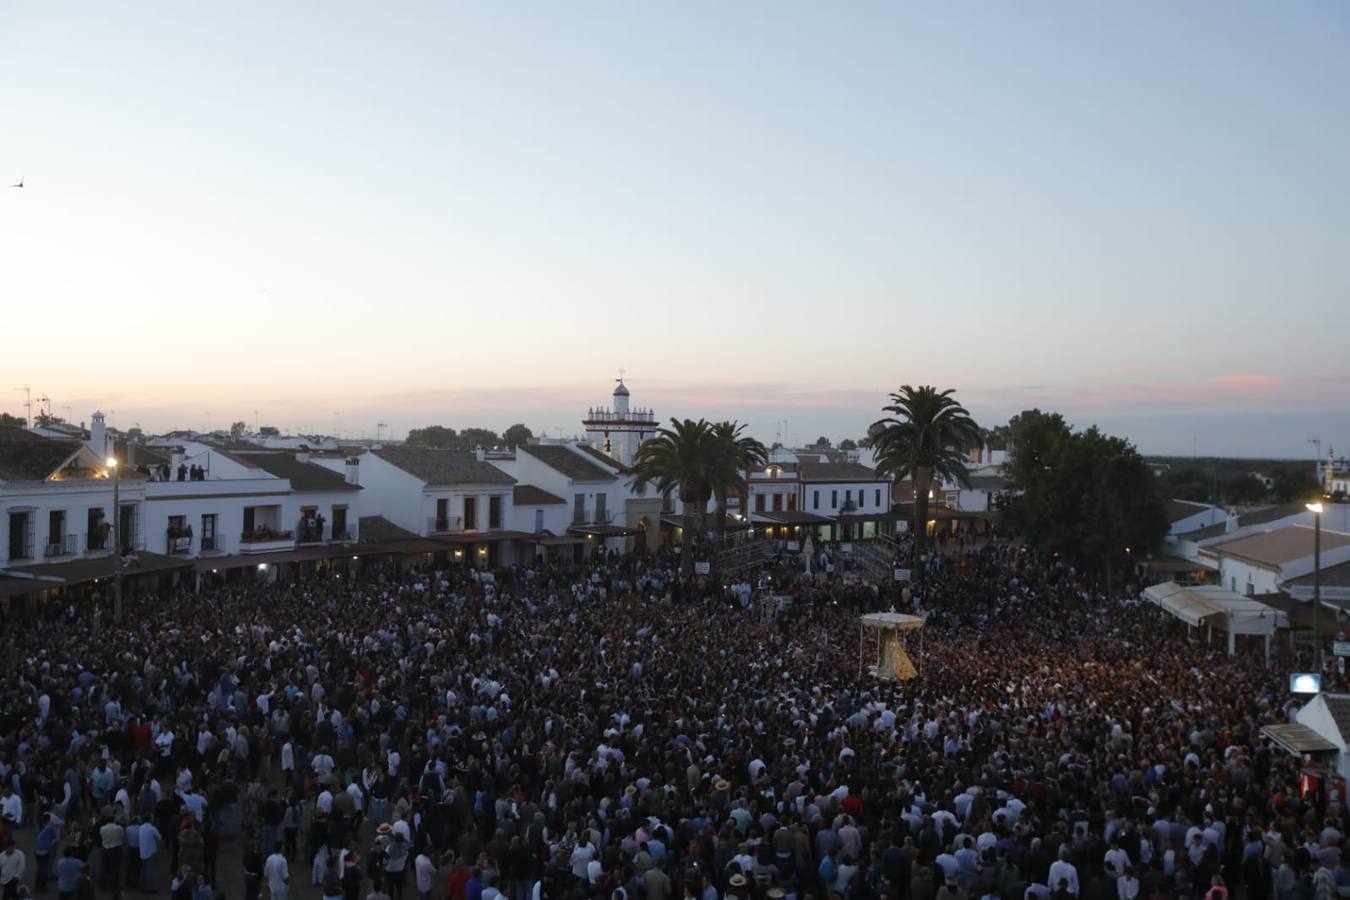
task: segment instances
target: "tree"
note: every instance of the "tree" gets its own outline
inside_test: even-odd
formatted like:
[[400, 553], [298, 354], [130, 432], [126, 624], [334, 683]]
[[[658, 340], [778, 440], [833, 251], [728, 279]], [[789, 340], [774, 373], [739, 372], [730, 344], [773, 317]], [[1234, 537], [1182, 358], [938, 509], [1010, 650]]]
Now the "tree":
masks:
[[748, 490], [746, 479], [741, 473], [768, 464], [768, 451], [760, 441], [752, 437], [742, 437], [745, 426], [734, 421], [723, 421], [712, 426], [715, 437], [721, 444], [720, 452], [727, 458], [720, 462], [712, 485], [716, 501], [718, 542], [724, 539], [727, 499], [733, 493], [740, 493], [742, 510], [747, 512]]
[[458, 437], [454, 429], [441, 426], [427, 426], [423, 428], [410, 430], [407, 439], [407, 446], [433, 448], [453, 448], [458, 446]]
[[1273, 493], [1278, 502], [1287, 503], [1311, 497], [1319, 493], [1320, 487], [1315, 476], [1315, 468], [1312, 464], [1298, 463], [1287, 463], [1277, 468], [1273, 474]]
[[229, 431], [231, 438], [235, 440], [239, 440], [243, 438], [247, 432], [247, 426], [245, 421], [236, 421], [231, 424]]
[[824, 436], [819, 436], [811, 447], [828, 449], [832, 446], [830, 439]]
[[459, 449], [473, 451], [479, 447], [488, 448], [502, 445], [502, 438], [494, 431], [483, 428], [464, 428], [459, 435]]
[[507, 428], [502, 435], [502, 442], [507, 446], [513, 449], [519, 446], [528, 445], [534, 437], [531, 429], [523, 424], [517, 423]]
[[6, 412], [0, 412], [0, 426], [13, 426], [23, 427], [28, 424], [25, 419], [10, 414]]
[[1004, 518], [1029, 544], [1047, 554], [1057, 554], [1080, 570], [1104, 577], [1108, 594], [1118, 573], [1128, 571], [1137, 555], [1149, 551], [1165, 536], [1168, 526], [1165, 502], [1160, 485], [1149, 466], [1128, 441], [1102, 433], [1095, 427], [1075, 433], [1060, 415], [1032, 410], [1015, 418], [1011, 435], [1016, 449], [1008, 474], [1013, 493], [1002, 505]]
[[131, 428], [126, 433], [126, 440], [134, 442], [139, 442], [144, 440], [144, 433], [139, 423]]
[[1008, 451], [1011, 441], [1011, 425], [1000, 425], [995, 427], [981, 429], [982, 446], [991, 451]]
[[921, 585], [924, 576], [928, 513], [928, 494], [934, 476], [964, 484], [969, 484], [966, 452], [979, 443], [979, 429], [967, 411], [952, 397], [954, 389], [939, 391], [933, 386], [914, 387], [905, 385], [890, 395], [890, 403], [882, 409], [892, 415], [879, 420], [870, 427], [868, 443], [877, 456], [877, 472], [897, 480], [911, 478], [914, 486], [913, 568]]
[[1245, 505], [1259, 503], [1266, 496], [1266, 488], [1264, 483], [1249, 473], [1238, 472], [1232, 474], [1225, 478], [1222, 487], [1222, 495], [1226, 502], [1237, 505]]
[[839, 444], [839, 449], [845, 451], [853, 451], [859, 448], [858, 442], [850, 438], [845, 438]]
[[639, 491], [653, 483], [660, 494], [677, 494], [684, 505], [685, 519], [681, 542], [681, 575], [687, 580], [692, 573], [693, 559], [693, 535], [689, 520], [691, 510], [700, 510], [699, 520], [701, 528], [715, 485], [725, 477], [723, 469], [731, 461], [725, 443], [719, 439], [712, 425], [705, 420], [672, 419], [669, 428], [660, 428], [654, 437], [641, 444], [634, 459], [634, 488]]
[[43, 412], [38, 412], [35, 417], [35, 425], [38, 427], [45, 427], [58, 424], [65, 424], [65, 419]]

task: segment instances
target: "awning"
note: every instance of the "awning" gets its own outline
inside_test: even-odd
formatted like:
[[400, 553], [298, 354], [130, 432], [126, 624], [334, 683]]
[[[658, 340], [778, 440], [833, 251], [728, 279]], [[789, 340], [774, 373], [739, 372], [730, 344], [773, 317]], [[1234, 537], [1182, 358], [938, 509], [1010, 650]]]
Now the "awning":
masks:
[[[104, 578], [112, 578], [116, 572], [116, 559], [111, 554], [103, 556], [83, 558], [54, 563], [25, 566], [9, 567], [10, 571], [52, 580], [46, 582], [47, 587], [69, 586]], [[123, 559], [121, 574], [123, 578], [192, 567], [192, 558], [162, 555], [138, 549]], [[32, 590], [42, 590], [41, 586]]]
[[1144, 590], [1144, 598], [1157, 605], [1177, 618], [1192, 626], [1200, 626], [1205, 618], [1221, 613], [1222, 609], [1216, 604], [1192, 594], [1185, 587], [1171, 581], [1149, 587]]
[[1205, 624], [1233, 634], [1272, 635], [1278, 628], [1289, 628], [1289, 617], [1280, 610], [1254, 598], [1213, 586], [1184, 586], [1171, 581], [1146, 588], [1143, 594], [1145, 599], [1159, 606], [1177, 618], [1193, 626]]
[[1338, 752], [1340, 748], [1306, 725], [1294, 723], [1263, 726], [1261, 734], [1286, 751], [1296, 755], [1331, 752]]
[[780, 510], [776, 511], [757, 511], [750, 514], [756, 524], [761, 524], [759, 520], [778, 525], [829, 525], [834, 523], [833, 519], [813, 513], [801, 510]]
[[[669, 513], [662, 516], [660, 524], [676, 528], [699, 528], [699, 517], [695, 515], [678, 515]], [[724, 519], [723, 530], [746, 530], [754, 527], [750, 521], [736, 518], [729, 514]], [[707, 525], [711, 530], [717, 527], [716, 515], [711, 513], [708, 517]]]
[[533, 533], [507, 530], [491, 530], [487, 531], [466, 532], [450, 534], [441, 536], [436, 539], [452, 545], [470, 545], [492, 543], [513, 540], [529, 541], [534, 537]]
[[63, 582], [37, 579], [21, 578], [13, 578], [0, 576], [0, 598], [8, 597], [37, 592], [63, 586]]
[[644, 532], [642, 528], [627, 528], [623, 526], [604, 524], [581, 524], [569, 526], [568, 530], [570, 534], [603, 538], [636, 535]]
[[194, 560], [190, 560], [196, 572], [207, 572], [215, 570], [239, 568], [253, 566], [332, 559], [362, 555], [360, 544], [305, 547], [275, 552], [209, 557], [200, 557]]
[[352, 550], [354, 555], [376, 555], [385, 553], [416, 554], [446, 552], [449, 548], [447, 543], [427, 538], [414, 537], [404, 540], [396, 540], [377, 542], [369, 544], [359, 543], [353, 546]]

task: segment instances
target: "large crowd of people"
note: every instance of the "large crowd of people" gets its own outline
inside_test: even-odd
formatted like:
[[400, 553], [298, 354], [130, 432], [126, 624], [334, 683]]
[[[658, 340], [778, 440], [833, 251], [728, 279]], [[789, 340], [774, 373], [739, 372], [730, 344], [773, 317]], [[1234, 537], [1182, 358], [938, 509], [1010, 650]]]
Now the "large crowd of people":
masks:
[[671, 557], [602, 557], [581, 569], [521, 568], [488, 580], [458, 569], [368, 572], [360, 579], [231, 585], [130, 602], [121, 625], [72, 605], [0, 624], [0, 880], [4, 900], [32, 892], [70, 897], [167, 890], [175, 900], [326, 898], [531, 898], [911, 900], [1228, 900], [1321, 900], [1350, 891], [1343, 812], [1334, 795], [1300, 793], [1298, 761], [1264, 744], [1260, 726], [1291, 719], [1286, 669], [1189, 638], [1151, 606], [1090, 591], [1070, 568], [1007, 545], [934, 557], [918, 599], [926, 613], [920, 679], [884, 683], [859, 670], [856, 615], [911, 598], [852, 578], [801, 580], [791, 557], [768, 563], [762, 579], [797, 597], [788, 614], [761, 621], [726, 591], [682, 589]]

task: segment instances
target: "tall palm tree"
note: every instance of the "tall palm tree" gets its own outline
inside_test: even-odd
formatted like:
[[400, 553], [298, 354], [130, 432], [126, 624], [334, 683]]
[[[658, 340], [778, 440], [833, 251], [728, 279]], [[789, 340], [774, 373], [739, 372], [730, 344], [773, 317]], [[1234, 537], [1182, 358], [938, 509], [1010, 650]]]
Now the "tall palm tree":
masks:
[[700, 510], [699, 521], [702, 527], [715, 484], [723, 478], [728, 456], [725, 446], [717, 437], [711, 424], [705, 420], [672, 419], [670, 427], [658, 429], [657, 434], [639, 447], [634, 459], [634, 488], [639, 490], [652, 483], [662, 495], [677, 494], [682, 502], [685, 510], [681, 541], [681, 574], [686, 579], [693, 573], [693, 530], [689, 526], [691, 510]]
[[743, 437], [742, 433], [746, 426], [735, 421], [724, 421], [712, 425], [714, 435], [721, 444], [725, 458], [719, 466], [718, 477], [712, 485], [716, 499], [717, 529], [719, 543], [724, 539], [727, 499], [732, 493], [738, 493], [742, 499], [742, 512], [748, 514], [747, 503], [748, 485], [743, 472], [766, 465], [768, 461], [768, 451], [760, 441], [752, 437]]
[[923, 580], [930, 488], [935, 475], [968, 486], [967, 451], [980, 442], [980, 430], [964, 408], [953, 397], [954, 389], [939, 391], [933, 386], [914, 387], [905, 385], [889, 396], [891, 402], [882, 409], [891, 415], [876, 422], [869, 430], [868, 444], [875, 451], [878, 472], [896, 479], [911, 478], [914, 487], [913, 566], [918, 581]]

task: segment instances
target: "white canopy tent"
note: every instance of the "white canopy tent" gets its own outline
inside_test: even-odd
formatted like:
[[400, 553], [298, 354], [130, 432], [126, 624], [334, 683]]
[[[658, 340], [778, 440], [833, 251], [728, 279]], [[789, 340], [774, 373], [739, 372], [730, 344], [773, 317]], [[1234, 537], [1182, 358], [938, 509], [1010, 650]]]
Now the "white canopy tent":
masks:
[[1254, 598], [1215, 586], [1189, 586], [1167, 582], [1146, 588], [1143, 597], [1192, 627], [1206, 627], [1211, 634], [1216, 627], [1227, 634], [1228, 654], [1233, 655], [1236, 650], [1236, 637], [1240, 634], [1262, 636], [1266, 658], [1269, 659], [1271, 637], [1280, 629], [1289, 627], [1288, 617], [1285, 613]]

